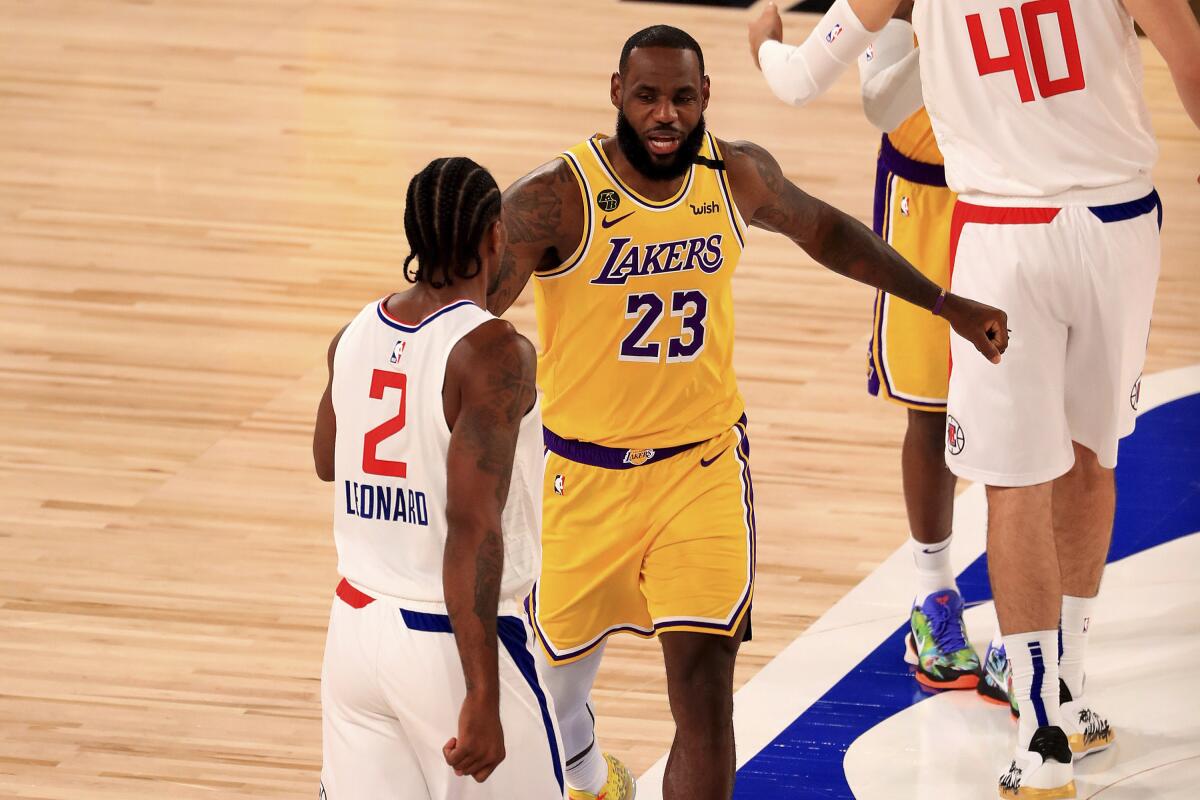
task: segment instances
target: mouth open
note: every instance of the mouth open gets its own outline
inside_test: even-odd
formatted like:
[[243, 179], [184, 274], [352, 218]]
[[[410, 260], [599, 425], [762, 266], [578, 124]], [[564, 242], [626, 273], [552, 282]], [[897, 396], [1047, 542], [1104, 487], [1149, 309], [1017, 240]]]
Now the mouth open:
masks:
[[658, 133], [652, 133], [647, 138], [647, 147], [651, 154], [658, 156], [667, 156], [673, 154], [679, 149], [681, 142], [680, 137], [674, 134]]

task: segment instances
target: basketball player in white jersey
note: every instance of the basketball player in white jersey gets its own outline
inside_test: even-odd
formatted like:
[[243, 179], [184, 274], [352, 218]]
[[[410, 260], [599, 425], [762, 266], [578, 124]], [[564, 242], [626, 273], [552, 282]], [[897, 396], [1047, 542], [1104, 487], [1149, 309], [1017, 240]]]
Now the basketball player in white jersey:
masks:
[[330, 378], [318, 410], [313, 449], [318, 477], [334, 483], [334, 531], [341, 577], [333, 604], [322, 673], [323, 757], [321, 797], [330, 800], [563, 799], [561, 749], [550, 699], [539, 682], [521, 605], [538, 572], [543, 458], [541, 419], [535, 386], [535, 352], [529, 341], [484, 309], [487, 289], [495, 284], [505, 238], [498, 187], [488, 171], [466, 158], [442, 158], [429, 164], [408, 187], [404, 226], [412, 252], [405, 261], [405, 274], [416, 286], [368, 304], [334, 339], [329, 350]]
[[[1013, 333], [1006, 359], [998, 369], [979, 370], [952, 341], [947, 433], [947, 463], [955, 474], [987, 484], [989, 507], [988, 564], [1020, 717], [1016, 755], [999, 782], [1000, 797], [1075, 798], [1072, 760], [1113, 744], [1114, 730], [1084, 702], [1083, 653], [1111, 535], [1115, 503], [1114, 478], [1118, 439], [1132, 432], [1160, 257], [1161, 205], [1149, 179], [1157, 151], [1141, 89], [1142, 70], [1135, 18], [1165, 59], [1188, 114], [1200, 126], [1200, 27], [1184, 0], [917, 0], [912, 20], [921, 49], [921, 85], [952, 189], [959, 193], [950, 242], [953, 292], [1007, 309]], [[766, 37], [771, 15], [751, 25], [751, 48], [773, 89], [799, 106], [821, 93], [864, 49], [891, 16], [899, 0], [838, 0], [804, 44], [793, 49]]]

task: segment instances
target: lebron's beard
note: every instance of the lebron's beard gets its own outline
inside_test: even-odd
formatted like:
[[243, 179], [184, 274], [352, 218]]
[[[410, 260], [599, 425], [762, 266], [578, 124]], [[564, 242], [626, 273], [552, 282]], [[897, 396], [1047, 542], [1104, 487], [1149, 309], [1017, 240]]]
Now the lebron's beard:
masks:
[[696, 126], [681, 143], [672, 160], [664, 164], [654, 161], [636, 132], [623, 113], [618, 109], [616, 130], [618, 145], [627, 159], [636, 170], [648, 179], [656, 181], [671, 181], [683, 176], [694, 162], [702, 146], [706, 129], [705, 118], [701, 116]]

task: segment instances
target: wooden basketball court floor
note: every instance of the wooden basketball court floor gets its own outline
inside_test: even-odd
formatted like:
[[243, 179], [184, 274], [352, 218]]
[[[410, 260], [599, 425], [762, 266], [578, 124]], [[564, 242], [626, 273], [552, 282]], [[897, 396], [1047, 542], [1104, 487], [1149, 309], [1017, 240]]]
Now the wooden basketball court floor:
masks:
[[[625, 36], [644, 25], [670, 21], [700, 39], [714, 84], [708, 124], [721, 137], [751, 139], [771, 149], [799, 185], [869, 221], [876, 135], [862, 117], [853, 74], [808, 110], [785, 107], [768, 95], [744, 44], [747, 11], [594, 0], [310, 2], [306, 0], [0, 0], [0, 798], [314, 797], [320, 759], [318, 680], [325, 625], [335, 579], [329, 488], [311, 474], [309, 438], [328, 338], [364, 303], [402, 285], [402, 199], [408, 178], [434, 156], [467, 153], [492, 169], [502, 185], [595, 131], [613, 129], [607, 82]], [[864, 395], [864, 374], [871, 291], [824, 271], [783, 240], [755, 231], [737, 278], [738, 370], [752, 422], [760, 536], [753, 642], [743, 647], [736, 678], [739, 687], [905, 540], [898, 457], [904, 414]], [[1200, 139], [1184, 115], [1159, 57], [1146, 46], [1146, 88], [1162, 153], [1155, 177], [1165, 205], [1164, 257], [1147, 372], [1200, 363]], [[672, 730], [656, 644], [617, 637], [609, 648], [596, 691], [601, 738], [639, 773], [663, 754]], [[526, 333], [535, 334], [528, 294], [509, 315]], [[792, 14], [787, 39], [798, 42], [814, 18]]]

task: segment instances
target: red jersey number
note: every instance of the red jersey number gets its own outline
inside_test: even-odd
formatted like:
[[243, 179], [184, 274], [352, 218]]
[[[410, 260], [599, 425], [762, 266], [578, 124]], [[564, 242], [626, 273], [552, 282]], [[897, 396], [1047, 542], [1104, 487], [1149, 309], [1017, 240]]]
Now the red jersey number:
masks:
[[[1037, 84], [1038, 94], [1045, 98], [1086, 88], [1076, 31], [1069, 0], [1034, 0], [1019, 5], [1022, 24], [1018, 25], [1016, 10], [1010, 6], [999, 9], [1001, 21], [1008, 52], [1001, 56], [993, 56], [988, 49], [980, 14], [966, 16], [966, 24], [979, 74], [983, 76], [1008, 71], [1013, 71], [1019, 97], [1023, 103], [1036, 100], [1028, 65], [1032, 65], [1033, 78]], [[1056, 16], [1067, 72], [1064, 77], [1050, 79], [1040, 18], [1050, 15]], [[1023, 26], [1029, 51], [1028, 63], [1020, 31]]]
[[390, 388], [398, 389], [400, 393], [399, 409], [396, 415], [366, 433], [364, 438], [362, 468], [368, 474], [405, 478], [407, 473], [407, 462], [389, 460], [378, 458], [376, 454], [378, 445], [404, 428], [406, 415], [407, 375], [400, 373], [379, 369], [373, 371], [369, 397], [373, 399], [383, 399], [384, 392]]

